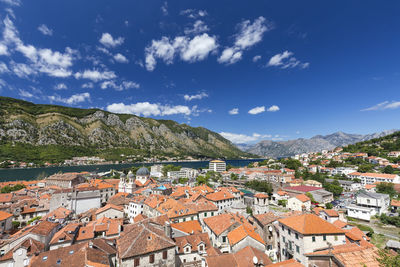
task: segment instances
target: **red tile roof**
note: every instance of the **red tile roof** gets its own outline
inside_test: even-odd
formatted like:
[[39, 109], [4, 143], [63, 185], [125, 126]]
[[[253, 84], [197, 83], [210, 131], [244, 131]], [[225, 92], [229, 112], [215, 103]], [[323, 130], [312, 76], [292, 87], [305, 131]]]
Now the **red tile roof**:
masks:
[[303, 215], [288, 217], [289, 218], [280, 219], [279, 222], [284, 225], [304, 235], [321, 234], [344, 234], [344, 231], [340, 229], [332, 224], [313, 214], [301, 214]]

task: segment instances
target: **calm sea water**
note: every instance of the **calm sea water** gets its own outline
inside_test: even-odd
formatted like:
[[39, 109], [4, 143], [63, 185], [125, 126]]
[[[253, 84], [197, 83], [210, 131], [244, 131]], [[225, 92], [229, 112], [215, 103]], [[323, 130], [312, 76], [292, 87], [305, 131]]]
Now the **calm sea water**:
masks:
[[[86, 171], [90, 172], [94, 171], [99, 172], [105, 172], [111, 169], [118, 170], [126, 169], [135, 166], [150, 166], [158, 163], [146, 163], [144, 164], [118, 164], [96, 165], [74, 166], [53, 167], [39, 168], [15, 169], [0, 169], [0, 181], [27, 180], [34, 180], [40, 175], [44, 173], [47, 175], [51, 175], [55, 173], [62, 172], [79, 172]], [[164, 162], [159, 164], [169, 164], [178, 165], [184, 167], [188, 167], [197, 169], [202, 168], [207, 168], [209, 163], [208, 161], [199, 161], [195, 162]], [[261, 161], [264, 159], [250, 159], [248, 160], [227, 160], [226, 163], [235, 166], [242, 167], [246, 166], [252, 162]]]

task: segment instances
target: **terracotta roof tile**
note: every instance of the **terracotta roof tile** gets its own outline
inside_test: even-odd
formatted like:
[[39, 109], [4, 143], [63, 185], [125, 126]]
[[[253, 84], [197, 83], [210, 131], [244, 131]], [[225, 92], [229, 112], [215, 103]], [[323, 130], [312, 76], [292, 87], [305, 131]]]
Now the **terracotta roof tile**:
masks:
[[0, 221], [6, 220], [7, 219], [13, 216], [12, 214], [2, 211], [0, 211]]
[[297, 195], [296, 198], [302, 202], [305, 202], [310, 201], [310, 198], [304, 194], [300, 194], [302, 195]]
[[183, 232], [190, 234], [193, 233], [197, 233], [202, 232], [202, 229], [200, 224], [199, 221], [195, 220], [191, 220], [193, 221], [188, 221], [177, 223], [171, 224], [171, 227]]
[[280, 219], [279, 222], [284, 225], [304, 235], [321, 234], [344, 234], [344, 231], [340, 229], [332, 224], [313, 214], [303, 214], [303, 215], [288, 217], [289, 218]]
[[247, 237], [250, 237], [259, 242], [265, 245], [265, 243], [264, 241], [258, 233], [257, 233], [250, 227], [242, 225], [240, 225], [240, 226], [233, 230], [229, 232], [227, 236], [230, 244], [232, 246], [236, 244], [242, 240]]

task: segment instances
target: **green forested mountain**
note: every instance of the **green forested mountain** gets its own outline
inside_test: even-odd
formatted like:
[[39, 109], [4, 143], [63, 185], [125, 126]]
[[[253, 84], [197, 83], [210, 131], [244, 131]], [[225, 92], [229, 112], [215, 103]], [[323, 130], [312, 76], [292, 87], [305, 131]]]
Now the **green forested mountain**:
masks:
[[345, 152], [353, 152], [351, 153], [359, 152], [363, 152], [368, 153], [369, 156], [378, 156], [387, 157], [388, 152], [393, 151], [400, 151], [400, 131], [391, 134], [383, 137], [371, 139], [366, 141], [360, 142], [346, 146], [344, 149]]
[[110, 159], [121, 159], [121, 155], [132, 155], [137, 157], [164, 156], [184, 157], [189, 156], [196, 158], [237, 158], [249, 156], [249, 154], [241, 151], [230, 142], [218, 134], [202, 127], [193, 127], [170, 120], [158, 120], [123, 114], [115, 114], [97, 109], [82, 109], [51, 105], [36, 104], [12, 98], [0, 97], [0, 161], [7, 159], [26, 161], [47, 161], [58, 162], [73, 156], [96, 155]]

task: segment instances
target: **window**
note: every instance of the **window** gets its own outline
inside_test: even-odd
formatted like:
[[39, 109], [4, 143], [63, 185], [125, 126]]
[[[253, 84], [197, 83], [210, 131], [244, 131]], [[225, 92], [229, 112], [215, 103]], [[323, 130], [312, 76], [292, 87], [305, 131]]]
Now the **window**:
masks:
[[281, 229], [282, 227], [282, 231], [284, 231], [284, 226], [282, 225]]
[[226, 243], [226, 236], [223, 236], [222, 238], [222, 242], [225, 243]]
[[163, 257], [162, 255], [163, 259], [167, 259], [168, 253], [168, 251], [163, 251]]
[[151, 254], [149, 257], [149, 263], [154, 263], [154, 254]]
[[137, 257], [134, 261], [134, 267], [136, 267], [140, 265], [140, 259], [138, 258]]
[[196, 261], [196, 257], [194, 257], [194, 261]]
[[316, 242], [316, 239], [314, 235], [312, 238], [312, 242]]
[[335, 241], [338, 241], [338, 236], [336, 236], [334, 237]]
[[296, 252], [299, 253], [300, 253], [300, 249], [298, 245], [296, 245]]
[[323, 235], [323, 241], [326, 241], [326, 235]]
[[200, 245], [199, 248], [200, 251], [203, 251], [204, 250], [204, 246], [202, 245]]
[[299, 239], [298, 233], [295, 233], [295, 238], [298, 239]]
[[284, 236], [282, 237], [283, 239], [284, 244], [286, 240]]
[[207, 212], [205, 212], [204, 215], [204, 217], [207, 217]]
[[288, 234], [290, 237], [291, 233], [291, 230], [289, 228], [288, 230]]

